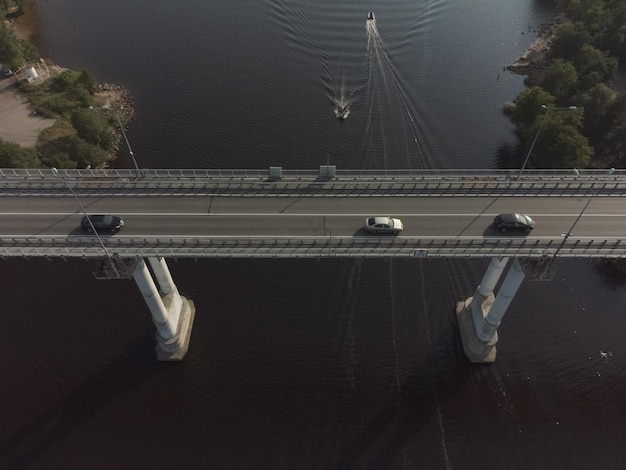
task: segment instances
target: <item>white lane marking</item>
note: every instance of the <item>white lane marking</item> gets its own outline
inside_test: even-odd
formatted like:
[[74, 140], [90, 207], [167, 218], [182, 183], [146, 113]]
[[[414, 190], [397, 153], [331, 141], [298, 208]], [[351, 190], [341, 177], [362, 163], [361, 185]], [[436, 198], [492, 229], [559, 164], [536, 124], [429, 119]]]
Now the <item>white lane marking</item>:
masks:
[[[269, 239], [291, 239], [295, 238], [302, 239], [329, 239], [328, 235], [234, 235], [196, 235], [190, 234], [186, 235], [176, 234], [144, 235], [122, 235], [117, 233], [112, 235], [104, 234], [109, 238], [135, 240], [139, 238], [147, 240], [156, 239], [170, 239], [174, 240], [189, 239]], [[496, 236], [456, 236], [452, 235], [448, 236], [442, 235], [435, 236], [417, 235], [398, 236], [376, 235], [342, 235], [332, 236], [333, 240], [341, 239], [354, 240], [370, 240], [379, 238], [393, 240], [399, 239], [420, 240], [487, 240], [498, 239], [529, 240], [553, 240], [566, 235], [562, 233], [554, 236], [504, 236], [500, 237]], [[70, 235], [53, 235], [9, 234], [4, 235], [0, 234], [0, 238], [58, 239], [61, 238], [92, 238], [96, 236], [91, 234]], [[597, 240], [601, 238], [609, 240], [626, 240], [626, 237], [619, 237], [609, 236], [605, 237], [591, 236], [576, 236], [570, 235], [569, 240]]]
[[[214, 217], [222, 216], [255, 217], [288, 217], [292, 216], [307, 217], [317, 216], [334, 217], [373, 217], [372, 213], [279, 213], [275, 212], [265, 213], [245, 213], [241, 212], [227, 213], [207, 213], [203, 212], [197, 213], [175, 213], [157, 212], [125, 213], [115, 212], [115, 215], [123, 217]], [[392, 217], [494, 217], [501, 213], [392, 213]], [[82, 212], [9, 212], [0, 212], [0, 216], [66, 216], [70, 215], [83, 216]], [[569, 217], [581, 215], [579, 211], [569, 213], [560, 213], [532, 214], [532, 218], [551, 217]], [[582, 217], [626, 217], [626, 213], [584, 213]]]

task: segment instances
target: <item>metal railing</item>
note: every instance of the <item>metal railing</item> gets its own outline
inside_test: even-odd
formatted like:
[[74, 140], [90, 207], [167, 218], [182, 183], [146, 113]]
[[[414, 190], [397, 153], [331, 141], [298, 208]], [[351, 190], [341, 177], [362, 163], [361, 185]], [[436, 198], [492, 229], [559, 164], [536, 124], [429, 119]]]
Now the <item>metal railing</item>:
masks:
[[[609, 169], [605, 170], [589, 169], [580, 170], [570, 169], [555, 169], [525, 170], [523, 175], [519, 177], [519, 170], [509, 169], [443, 169], [433, 170], [399, 169], [381, 170], [337, 169], [333, 174], [333, 180], [367, 179], [372, 180], [402, 179], [406, 180], [473, 179], [510, 179], [517, 180], [568, 179], [591, 180], [606, 179], [621, 180], [626, 179], [626, 170]], [[142, 179], [219, 179], [268, 180], [270, 176], [270, 169], [156, 169], [142, 168]], [[71, 179], [138, 179], [136, 169], [57, 169], [59, 176]], [[0, 180], [19, 179], [54, 179], [52, 169], [6, 169], [0, 169]], [[319, 179], [322, 173], [321, 169], [303, 169], [287, 170], [281, 169], [281, 180], [308, 179]]]
[[191, 238], [127, 237], [106, 239], [105, 251], [94, 237], [26, 237], [3, 238], [0, 242], [0, 257], [57, 257], [101, 259], [110, 256], [114, 258], [137, 258], [149, 256], [159, 256], [179, 258], [301, 258], [314, 257], [318, 258], [335, 257], [368, 258], [372, 257], [463, 258], [502, 256], [513, 256], [529, 258], [564, 257], [609, 258], [626, 258], [626, 238], [569, 238], [565, 241], [561, 238], [498, 238], [460, 237], [456, 238], [384, 237], [320, 237], [284, 237], [211, 237]]
[[334, 178], [319, 180], [314, 172], [296, 170], [293, 177], [284, 174], [279, 180], [268, 180], [268, 172], [260, 170], [146, 170], [144, 178], [136, 178], [134, 170], [57, 170], [57, 177], [49, 170], [0, 169], [0, 194], [4, 196], [30, 197], [69, 196], [66, 189], [69, 184], [80, 196], [165, 196], [176, 195], [203, 196], [207, 195], [261, 197], [278, 195], [287, 196], [421, 196], [573, 196], [622, 196], [626, 194], [626, 172], [616, 171], [609, 175], [607, 171], [587, 170], [579, 176], [563, 170], [530, 170], [521, 178], [513, 178], [503, 170], [396, 170], [387, 175], [369, 170], [338, 171]]

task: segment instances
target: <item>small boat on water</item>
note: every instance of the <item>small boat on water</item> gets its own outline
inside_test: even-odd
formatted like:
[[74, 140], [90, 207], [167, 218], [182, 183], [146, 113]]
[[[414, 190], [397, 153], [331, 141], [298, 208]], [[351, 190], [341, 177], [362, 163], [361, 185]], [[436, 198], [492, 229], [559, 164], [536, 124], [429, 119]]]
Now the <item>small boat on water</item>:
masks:
[[336, 117], [340, 120], [345, 120], [348, 116], [350, 112], [348, 106], [346, 105], [342, 106], [338, 105], [335, 111]]
[[374, 14], [371, 10], [368, 14], [367, 20], [372, 20], [376, 19], [374, 17]]

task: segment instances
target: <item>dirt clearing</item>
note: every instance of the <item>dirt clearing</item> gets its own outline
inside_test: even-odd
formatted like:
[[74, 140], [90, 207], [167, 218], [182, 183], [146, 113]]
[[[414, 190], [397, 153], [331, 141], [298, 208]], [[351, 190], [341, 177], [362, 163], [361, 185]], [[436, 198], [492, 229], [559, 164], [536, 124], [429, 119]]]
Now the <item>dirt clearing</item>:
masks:
[[35, 115], [27, 99], [21, 96], [14, 84], [15, 77], [10, 77], [0, 80], [0, 136], [3, 140], [13, 142], [25, 147], [31, 147], [35, 145], [41, 132], [54, 124], [55, 120]]

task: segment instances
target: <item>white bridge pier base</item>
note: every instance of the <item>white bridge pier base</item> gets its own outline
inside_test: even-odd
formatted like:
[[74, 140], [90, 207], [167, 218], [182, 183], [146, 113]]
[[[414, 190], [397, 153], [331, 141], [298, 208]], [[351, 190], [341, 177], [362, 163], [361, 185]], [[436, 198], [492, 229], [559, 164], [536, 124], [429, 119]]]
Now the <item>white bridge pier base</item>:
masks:
[[509, 259], [494, 257], [491, 262], [474, 296], [467, 299], [463, 302], [457, 303], [456, 311], [464, 352], [472, 363], [491, 363], [495, 361], [496, 355], [496, 344], [498, 340], [497, 329], [507, 309], [525, 278], [525, 273], [518, 259], [514, 259], [496, 297], [494, 297], [493, 291]]
[[173, 281], [165, 260], [161, 258], [148, 258], [149, 263], [160, 287], [157, 287], [146, 264], [143, 259], [138, 262], [133, 272], [133, 277], [151, 313], [153, 322], [156, 327], [156, 351], [157, 359], [161, 361], [181, 361], [187, 352], [195, 313], [195, 306], [193, 302], [180, 295]]

